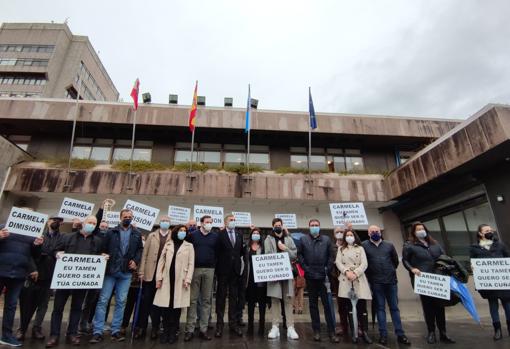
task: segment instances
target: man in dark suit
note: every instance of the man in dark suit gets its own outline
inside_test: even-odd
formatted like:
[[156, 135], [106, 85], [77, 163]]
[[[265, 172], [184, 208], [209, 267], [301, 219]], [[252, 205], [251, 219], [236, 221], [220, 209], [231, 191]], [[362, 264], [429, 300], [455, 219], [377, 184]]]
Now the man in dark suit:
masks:
[[218, 258], [216, 270], [217, 280], [216, 305], [217, 324], [216, 328], [215, 337], [221, 337], [223, 332], [224, 320], [225, 304], [228, 292], [229, 307], [228, 312], [229, 327], [231, 331], [239, 336], [243, 336], [237, 320], [236, 312], [239, 301], [239, 288], [240, 278], [242, 271], [243, 239], [242, 234], [235, 230], [235, 219], [233, 215], [227, 215], [225, 218], [225, 229], [221, 230], [219, 234], [218, 245]]

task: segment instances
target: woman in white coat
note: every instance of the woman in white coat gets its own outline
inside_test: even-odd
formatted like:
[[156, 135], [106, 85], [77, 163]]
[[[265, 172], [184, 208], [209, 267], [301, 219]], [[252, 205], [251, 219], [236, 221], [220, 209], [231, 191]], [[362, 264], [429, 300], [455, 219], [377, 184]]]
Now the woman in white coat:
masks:
[[359, 327], [361, 336], [365, 343], [370, 344], [373, 342], [367, 334], [368, 326], [367, 300], [372, 300], [371, 291], [365, 273], [368, 265], [366, 255], [358, 235], [353, 231], [349, 230], [344, 233], [344, 239], [337, 253], [336, 260], [336, 266], [340, 272], [339, 279], [339, 295], [344, 307], [349, 308], [349, 323], [351, 331], [352, 341], [357, 344], [358, 338], [358, 334], [353, 332], [354, 331], [351, 302], [349, 297], [349, 293], [353, 287], [358, 299], [356, 307], [357, 313], [357, 320]]
[[157, 291], [154, 300], [154, 305], [163, 308], [163, 326], [164, 330], [163, 334], [160, 338], [160, 343], [174, 343], [177, 339], [177, 334], [181, 312], [181, 309], [189, 307], [190, 303], [190, 286], [194, 270], [194, 264], [195, 258], [193, 245], [185, 240], [188, 231], [184, 225], [178, 225], [172, 231], [171, 238], [167, 240], [160, 257], [156, 272], [156, 285]]
[[[287, 338], [295, 340], [300, 339], [294, 327], [293, 305], [294, 295], [293, 279], [289, 280], [275, 281], [267, 283], [267, 295], [271, 300], [271, 307], [272, 327], [268, 335], [268, 339], [277, 339], [280, 335], [279, 324], [282, 320], [281, 309], [281, 301], [284, 305], [287, 328]], [[264, 241], [264, 254], [283, 253], [288, 253], [291, 262], [297, 258], [297, 249], [292, 238], [288, 233], [286, 229], [282, 228], [283, 221], [279, 218], [275, 218], [272, 222], [273, 230], [270, 235], [268, 235]]]

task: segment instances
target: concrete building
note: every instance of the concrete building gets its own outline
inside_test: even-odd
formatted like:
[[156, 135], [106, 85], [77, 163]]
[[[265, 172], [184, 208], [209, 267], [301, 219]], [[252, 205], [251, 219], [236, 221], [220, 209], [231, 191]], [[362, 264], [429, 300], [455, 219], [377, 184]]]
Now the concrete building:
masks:
[[73, 35], [67, 24], [41, 23], [3, 23], [0, 27], [0, 96], [29, 97], [58, 98], [71, 98], [76, 99], [79, 91], [80, 99], [103, 101], [118, 101], [119, 94], [96, 52], [89, 40], [86, 36]]

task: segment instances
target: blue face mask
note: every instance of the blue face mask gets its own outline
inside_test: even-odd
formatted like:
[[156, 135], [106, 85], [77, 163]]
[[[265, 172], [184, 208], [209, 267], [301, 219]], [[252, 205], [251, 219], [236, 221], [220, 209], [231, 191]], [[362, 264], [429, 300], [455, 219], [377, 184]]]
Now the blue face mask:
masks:
[[84, 225], [83, 230], [87, 235], [92, 233], [95, 229], [96, 225], [89, 223], [88, 223]]
[[160, 224], [160, 228], [164, 230], [168, 230], [170, 226], [170, 222], [166, 221], [161, 221]]
[[372, 232], [370, 236], [371, 240], [375, 241], [376, 242], [380, 240], [381, 238], [381, 233], [379, 232]]
[[320, 227], [316, 226], [312, 226], [311, 228], [310, 226], [310, 231], [311, 235], [315, 236], [319, 235], [320, 229]]
[[178, 231], [177, 236], [178, 239], [180, 240], [184, 240], [187, 234], [186, 231]]
[[260, 241], [260, 234], [253, 234], [251, 238], [252, 241]]

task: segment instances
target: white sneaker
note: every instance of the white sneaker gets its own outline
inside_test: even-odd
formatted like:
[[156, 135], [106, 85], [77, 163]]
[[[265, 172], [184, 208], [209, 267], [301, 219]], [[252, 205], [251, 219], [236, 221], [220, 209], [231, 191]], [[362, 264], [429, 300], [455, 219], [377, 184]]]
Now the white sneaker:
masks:
[[298, 340], [299, 338], [299, 336], [295, 330], [296, 329], [292, 326], [291, 326], [287, 328], [287, 338], [293, 340]]
[[280, 334], [279, 327], [276, 326], [272, 326], [272, 327], [268, 334], [268, 339], [275, 339], [280, 337]]

